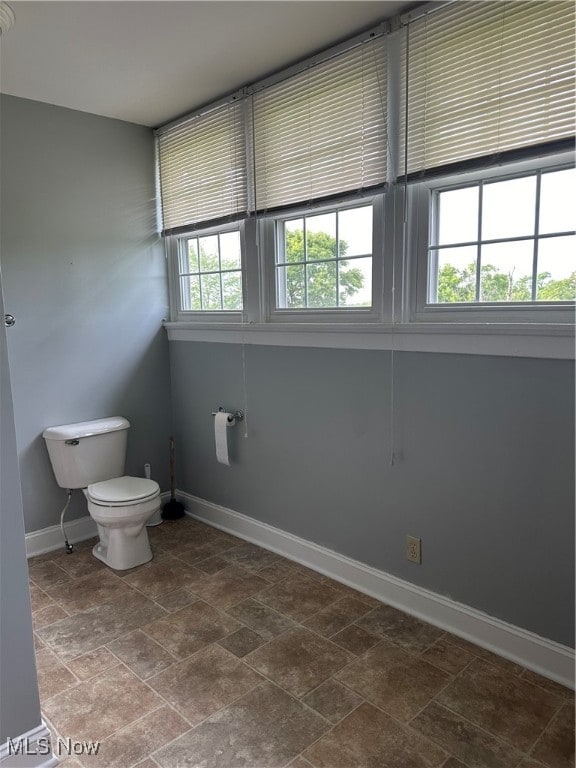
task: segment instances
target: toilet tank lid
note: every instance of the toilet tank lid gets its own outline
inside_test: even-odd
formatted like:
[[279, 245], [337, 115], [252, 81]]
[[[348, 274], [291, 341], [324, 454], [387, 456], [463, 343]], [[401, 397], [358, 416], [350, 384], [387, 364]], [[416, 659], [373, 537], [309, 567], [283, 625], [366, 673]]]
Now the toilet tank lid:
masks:
[[49, 440], [66, 440], [82, 438], [104, 433], [128, 429], [130, 425], [129, 421], [123, 417], [108, 417], [108, 418], [63, 425], [50, 427], [44, 430], [43, 434], [43, 438]]

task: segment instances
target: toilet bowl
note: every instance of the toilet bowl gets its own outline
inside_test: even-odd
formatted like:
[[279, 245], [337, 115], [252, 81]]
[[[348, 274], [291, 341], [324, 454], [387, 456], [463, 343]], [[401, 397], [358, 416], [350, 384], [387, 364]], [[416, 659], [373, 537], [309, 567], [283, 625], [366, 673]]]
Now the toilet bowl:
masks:
[[125, 570], [144, 564], [153, 558], [147, 536], [146, 523], [157, 514], [160, 508], [160, 487], [151, 479], [124, 475], [127, 439], [127, 434], [130, 424], [127, 418], [116, 416], [46, 428], [43, 433], [56, 481], [61, 488], [82, 490], [87, 499], [88, 511], [97, 524], [100, 541], [93, 549], [93, 555], [114, 570]]
[[144, 564], [153, 558], [147, 534], [146, 523], [160, 508], [160, 488], [156, 482], [145, 478], [124, 476], [90, 484], [84, 491], [88, 504], [88, 512], [98, 525], [99, 541], [92, 550], [94, 556], [115, 570], [125, 570]]

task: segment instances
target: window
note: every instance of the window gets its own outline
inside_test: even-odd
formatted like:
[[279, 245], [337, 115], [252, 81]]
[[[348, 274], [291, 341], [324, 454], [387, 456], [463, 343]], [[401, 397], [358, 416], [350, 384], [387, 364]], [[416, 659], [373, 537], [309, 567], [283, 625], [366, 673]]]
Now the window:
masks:
[[576, 197], [576, 170], [569, 169], [546, 170], [510, 178], [487, 179], [473, 184], [435, 190], [431, 198], [432, 215], [430, 244], [428, 248], [428, 304], [523, 302], [560, 302], [576, 300], [576, 226], [573, 202]]
[[[289, 329], [362, 331], [375, 347], [377, 332], [394, 334], [399, 347], [409, 335], [438, 333], [442, 322], [462, 324], [458, 329], [446, 328], [446, 334], [468, 332], [467, 323], [499, 333], [504, 322], [512, 334], [570, 334], [576, 290], [576, 226], [570, 204], [576, 197], [574, 161], [574, 39], [575, 7], [572, 0], [492, 0], [447, 2], [423, 5], [273, 75], [156, 131], [163, 234], [168, 239], [173, 320], [219, 323], [239, 323], [272, 339], [270, 323], [294, 324]], [[409, 326], [424, 321], [438, 323], [436, 327]]]
[[[173, 316], [192, 318], [192, 313], [211, 313], [210, 320], [218, 321], [217, 313], [238, 312], [241, 320], [261, 319], [272, 309], [292, 310], [343, 309], [372, 310], [374, 277], [372, 204], [364, 202], [385, 191], [387, 168], [387, 61], [384, 25], [234, 94], [226, 104], [218, 104], [157, 130], [159, 184], [162, 204], [163, 234], [170, 239], [172, 278], [177, 307]], [[278, 239], [266, 237], [266, 254], [262, 255], [256, 222], [269, 217], [277, 213]], [[277, 290], [261, 298], [259, 270], [264, 274], [266, 262], [272, 264]], [[216, 229], [232, 221], [243, 224], [246, 261], [240, 259], [240, 236]], [[346, 204], [352, 195], [364, 203]], [[306, 206], [306, 214], [292, 213]]]
[[576, 190], [573, 166], [574, 130], [574, 4], [560, 0], [546, 2], [466, 2], [450, 3], [430, 14], [409, 21], [401, 39], [400, 91], [403, 95], [399, 139], [401, 177], [413, 204], [408, 210], [407, 234], [412, 261], [409, 318], [415, 320], [482, 322], [571, 322], [572, 315], [567, 304], [576, 298], [576, 268], [574, 263], [575, 223], [569, 206]]
[[178, 239], [179, 285], [179, 306], [182, 311], [202, 312], [241, 311], [243, 306], [242, 281], [241, 243], [239, 230], [235, 230], [196, 234]]
[[280, 219], [276, 220], [276, 308], [283, 309], [371, 308], [372, 303], [372, 249], [373, 215], [372, 205], [363, 205]]

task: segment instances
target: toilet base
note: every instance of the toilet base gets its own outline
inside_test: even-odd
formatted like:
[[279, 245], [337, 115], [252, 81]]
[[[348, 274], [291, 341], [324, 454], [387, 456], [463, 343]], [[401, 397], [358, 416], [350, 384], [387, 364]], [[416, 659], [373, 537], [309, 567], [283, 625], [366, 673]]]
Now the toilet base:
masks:
[[99, 542], [93, 547], [92, 552], [95, 557], [114, 570], [127, 570], [144, 564], [150, 561], [153, 557], [148, 538], [146, 527], [143, 524], [126, 528], [106, 528], [98, 524]]

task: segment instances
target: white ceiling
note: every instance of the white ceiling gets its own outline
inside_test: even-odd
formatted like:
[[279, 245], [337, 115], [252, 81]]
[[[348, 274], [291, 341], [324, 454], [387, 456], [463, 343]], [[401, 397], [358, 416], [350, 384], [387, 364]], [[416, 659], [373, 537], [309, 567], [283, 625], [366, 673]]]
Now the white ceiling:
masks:
[[17, 16], [14, 26], [0, 40], [0, 86], [3, 93], [155, 127], [369, 26], [414, 4], [405, 1], [317, 0], [222, 0], [188, 1], [127, 0], [123, 2], [82, 0], [29, 2], [7, 0]]

